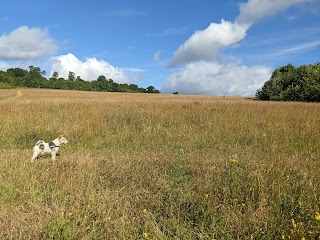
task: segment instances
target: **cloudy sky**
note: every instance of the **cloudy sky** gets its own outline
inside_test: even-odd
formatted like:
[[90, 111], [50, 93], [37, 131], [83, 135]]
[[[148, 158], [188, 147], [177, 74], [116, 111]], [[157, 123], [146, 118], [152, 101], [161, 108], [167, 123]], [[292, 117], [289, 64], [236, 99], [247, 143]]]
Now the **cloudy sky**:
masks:
[[207, 95], [252, 96], [269, 78], [274, 68], [291, 63], [296, 66], [304, 64], [313, 64], [320, 61], [320, 0], [174, 0], [153, 1], [149, 0], [103, 0], [89, 1], [81, 0], [73, 1], [51, 0], [0, 0], [0, 69], [4, 70], [11, 67], [18, 67], [26, 69], [31, 65], [39, 67], [47, 72], [49, 78], [55, 70], [61, 76], [66, 78], [70, 70], [85, 80], [95, 80], [100, 74], [120, 83], [134, 83], [142, 87], [153, 85], [163, 93], [203, 94]]

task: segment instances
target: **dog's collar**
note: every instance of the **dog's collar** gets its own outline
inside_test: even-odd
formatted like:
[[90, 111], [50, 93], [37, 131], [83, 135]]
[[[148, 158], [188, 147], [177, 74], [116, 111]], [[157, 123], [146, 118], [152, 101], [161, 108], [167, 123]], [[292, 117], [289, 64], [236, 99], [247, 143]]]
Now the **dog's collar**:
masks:
[[55, 144], [54, 142], [50, 142], [49, 145], [50, 148], [60, 147], [60, 146]]

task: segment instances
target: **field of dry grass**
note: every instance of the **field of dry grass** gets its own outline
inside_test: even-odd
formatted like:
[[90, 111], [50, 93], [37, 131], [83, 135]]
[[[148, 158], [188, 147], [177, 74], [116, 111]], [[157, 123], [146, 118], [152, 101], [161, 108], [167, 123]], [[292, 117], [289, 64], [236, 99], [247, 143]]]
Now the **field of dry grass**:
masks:
[[[22, 89], [18, 90], [0, 90], [0, 177], [0, 239], [303, 239], [319, 239], [320, 225], [320, 190], [320, 104], [302, 103], [260, 102], [249, 99], [195, 96], [109, 93], [49, 90]], [[44, 157], [31, 164], [32, 147], [39, 138], [50, 142], [61, 133], [68, 139], [69, 143], [61, 148], [56, 162]]]

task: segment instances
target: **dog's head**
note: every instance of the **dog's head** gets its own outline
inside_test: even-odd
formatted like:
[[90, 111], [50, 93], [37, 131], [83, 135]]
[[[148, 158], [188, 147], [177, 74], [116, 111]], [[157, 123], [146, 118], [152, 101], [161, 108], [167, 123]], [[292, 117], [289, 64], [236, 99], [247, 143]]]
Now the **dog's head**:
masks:
[[60, 135], [58, 139], [59, 139], [60, 144], [66, 144], [68, 142], [66, 138], [61, 135]]

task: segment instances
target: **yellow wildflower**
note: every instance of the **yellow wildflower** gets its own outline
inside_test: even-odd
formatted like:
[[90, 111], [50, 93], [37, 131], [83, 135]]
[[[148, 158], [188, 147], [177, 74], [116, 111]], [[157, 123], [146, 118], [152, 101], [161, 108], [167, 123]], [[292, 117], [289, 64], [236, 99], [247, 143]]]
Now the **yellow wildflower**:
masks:
[[146, 213], [147, 211], [147, 209], [143, 209], [143, 212]]
[[232, 163], [239, 163], [239, 161], [235, 159], [230, 159], [229, 162]]
[[315, 219], [318, 221], [320, 221], [320, 213], [318, 212], [316, 212]]
[[144, 231], [143, 236], [144, 238], [148, 238], [148, 233], [145, 233]]
[[292, 225], [294, 229], [295, 227], [296, 229], [297, 225], [294, 220], [295, 219], [291, 219]]

